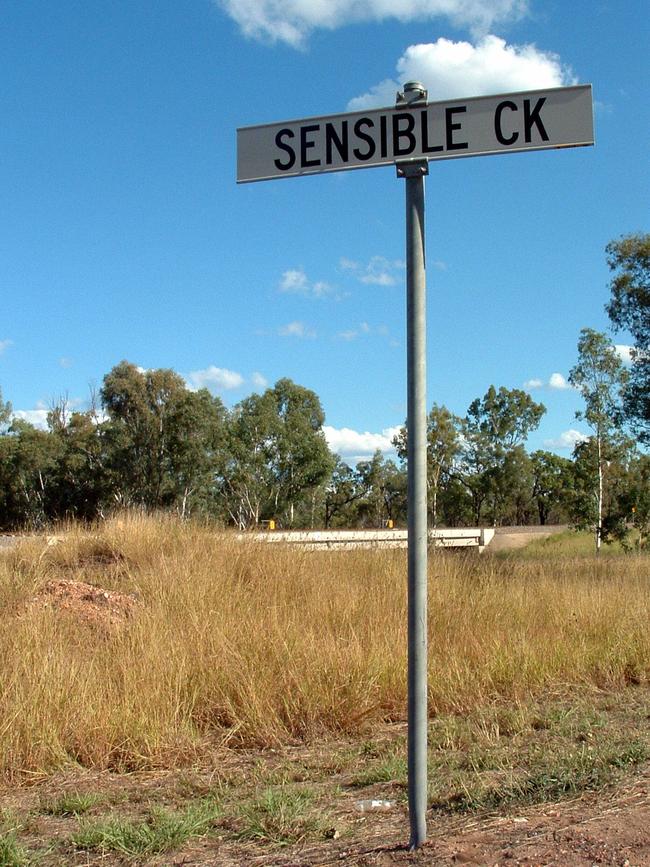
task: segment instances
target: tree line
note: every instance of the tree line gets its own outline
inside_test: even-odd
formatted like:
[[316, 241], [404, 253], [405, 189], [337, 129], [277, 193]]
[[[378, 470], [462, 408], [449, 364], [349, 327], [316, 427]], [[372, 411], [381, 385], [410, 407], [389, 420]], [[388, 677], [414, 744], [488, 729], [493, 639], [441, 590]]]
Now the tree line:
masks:
[[[317, 394], [285, 377], [262, 393], [248, 396], [230, 410], [206, 390], [192, 391], [172, 369], [143, 370], [124, 360], [109, 372], [87, 411], [70, 411], [64, 400], [51, 408], [44, 431], [12, 416], [11, 406], [0, 398], [0, 529], [39, 527], [61, 519], [93, 520], [117, 509], [173, 510], [181, 516], [201, 516], [245, 529], [273, 520], [285, 527], [380, 527], [391, 521], [396, 525], [406, 522], [406, 427], [393, 439], [397, 460], [388, 459], [380, 452], [352, 467], [329, 450], [323, 431], [324, 413]], [[650, 235], [631, 235], [607, 246], [608, 263], [613, 273], [608, 312], [614, 327], [628, 329], [634, 340], [631, 368], [625, 368], [608, 335], [584, 328], [578, 340], [578, 360], [568, 379], [583, 397], [584, 408], [578, 415], [590, 428], [590, 437], [577, 443], [570, 460], [548, 451], [526, 452], [526, 439], [538, 426], [546, 408], [523, 390], [492, 386], [471, 403], [462, 417], [435, 403], [428, 414], [428, 478], [430, 525], [566, 523], [594, 529], [597, 546], [611, 537], [629, 539], [631, 531], [639, 544], [647, 544], [650, 526], [650, 456], [641, 449], [650, 442]]]

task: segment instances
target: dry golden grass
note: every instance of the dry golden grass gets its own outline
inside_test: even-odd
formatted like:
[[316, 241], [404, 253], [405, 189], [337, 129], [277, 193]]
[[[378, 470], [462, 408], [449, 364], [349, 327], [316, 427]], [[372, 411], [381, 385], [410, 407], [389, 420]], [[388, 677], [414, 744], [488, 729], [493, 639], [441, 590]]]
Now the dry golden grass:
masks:
[[[167, 519], [125, 515], [90, 530], [66, 527], [59, 544], [49, 546], [43, 538], [27, 541], [0, 558], [0, 604], [4, 613], [0, 646], [0, 772], [7, 777], [46, 772], [69, 761], [117, 770], [170, 766], [196, 759], [221, 742], [267, 745], [329, 732], [359, 732], [367, 722], [403, 718], [406, 701], [406, 557], [400, 551], [312, 552], [240, 542], [232, 535]], [[430, 712], [465, 712], [502, 698], [516, 700], [583, 687], [615, 687], [650, 679], [650, 557], [524, 557], [469, 556], [433, 551], [430, 560]], [[125, 593], [136, 593], [142, 604], [124, 628], [105, 633], [58, 610], [30, 607], [28, 601], [52, 578], [71, 578]]]

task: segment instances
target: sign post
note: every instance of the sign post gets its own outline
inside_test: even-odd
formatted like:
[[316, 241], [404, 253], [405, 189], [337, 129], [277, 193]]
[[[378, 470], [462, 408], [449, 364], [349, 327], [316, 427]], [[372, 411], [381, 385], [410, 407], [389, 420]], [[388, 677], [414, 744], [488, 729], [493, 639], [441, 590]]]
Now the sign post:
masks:
[[426, 840], [427, 765], [427, 478], [426, 383], [426, 297], [424, 209], [424, 178], [432, 160], [594, 144], [591, 87], [587, 85], [427, 104], [427, 93], [419, 82], [407, 82], [394, 107], [238, 129], [237, 176], [238, 183], [392, 164], [406, 184], [407, 332], [408, 596], [408, 784], [411, 851], [416, 849]]
[[[407, 353], [407, 462], [408, 584], [408, 793], [410, 828], [410, 849], [415, 850], [426, 838], [428, 690], [427, 663], [428, 654], [427, 617], [427, 440], [426, 417], [426, 273], [425, 268], [424, 177], [429, 173], [427, 160], [417, 160], [410, 163], [397, 163], [397, 175], [405, 179], [406, 193]], [[413, 108], [426, 102], [427, 93], [419, 82], [407, 82], [397, 102]]]

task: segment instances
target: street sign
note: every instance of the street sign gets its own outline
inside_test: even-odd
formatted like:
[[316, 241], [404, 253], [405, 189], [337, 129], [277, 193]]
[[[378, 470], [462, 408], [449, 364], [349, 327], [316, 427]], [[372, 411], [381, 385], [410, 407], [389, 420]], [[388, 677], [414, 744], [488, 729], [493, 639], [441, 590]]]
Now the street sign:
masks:
[[411, 828], [410, 849], [415, 850], [426, 840], [428, 695], [427, 690], [427, 589], [428, 585], [427, 556], [426, 280], [425, 275], [424, 182], [430, 160], [587, 145], [593, 144], [592, 98], [590, 85], [427, 103], [427, 92], [418, 81], [406, 82], [394, 108], [306, 119], [238, 129], [237, 182], [244, 182], [322, 173], [396, 163], [396, 175], [406, 180], [407, 413], [408, 613], [408, 734], [407, 738], [409, 819]]
[[394, 107], [240, 128], [237, 132], [237, 179], [238, 183], [370, 167], [412, 160], [432, 160], [589, 145], [593, 144], [592, 85], [567, 87]]

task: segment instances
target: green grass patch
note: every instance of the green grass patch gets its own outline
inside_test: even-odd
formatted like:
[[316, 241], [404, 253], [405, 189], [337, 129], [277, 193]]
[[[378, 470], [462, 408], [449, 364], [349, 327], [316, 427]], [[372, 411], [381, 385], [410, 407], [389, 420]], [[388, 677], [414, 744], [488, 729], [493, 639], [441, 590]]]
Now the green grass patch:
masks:
[[30, 862], [26, 850], [18, 842], [14, 831], [10, 831], [0, 832], [0, 867], [26, 867]]
[[642, 701], [624, 717], [584, 702], [573, 705], [523, 706], [516, 708], [486, 708], [465, 718], [445, 718], [436, 720], [430, 728], [429, 800], [434, 809], [468, 811], [501, 808], [505, 806], [552, 801], [605, 787], [619, 778], [622, 772], [650, 759], [650, 743], [646, 733], [648, 706]]
[[118, 817], [112, 817], [83, 823], [78, 831], [70, 840], [76, 848], [103, 853], [115, 852], [128, 857], [139, 857], [155, 855], [177, 848], [191, 838], [201, 836], [209, 831], [216, 823], [221, 814], [221, 807], [211, 799], [194, 804], [180, 813], [153, 806], [144, 820], [135, 821]]
[[287, 786], [276, 786], [265, 789], [257, 796], [241, 804], [237, 812], [237, 820], [238, 828], [235, 833], [236, 839], [270, 843], [277, 846], [285, 846], [323, 833], [325, 825], [323, 814], [314, 808], [315, 795], [310, 789]]
[[391, 783], [403, 787], [407, 785], [407, 770], [406, 745], [390, 748], [373, 760], [367, 763], [365, 767], [353, 776], [351, 784], [356, 787], [365, 787], [373, 785]]
[[76, 791], [63, 794], [56, 798], [51, 800], [46, 800], [41, 803], [39, 810], [42, 814], [47, 815], [63, 817], [74, 816], [80, 816], [88, 812], [103, 800], [102, 796], [96, 793], [85, 793]]

